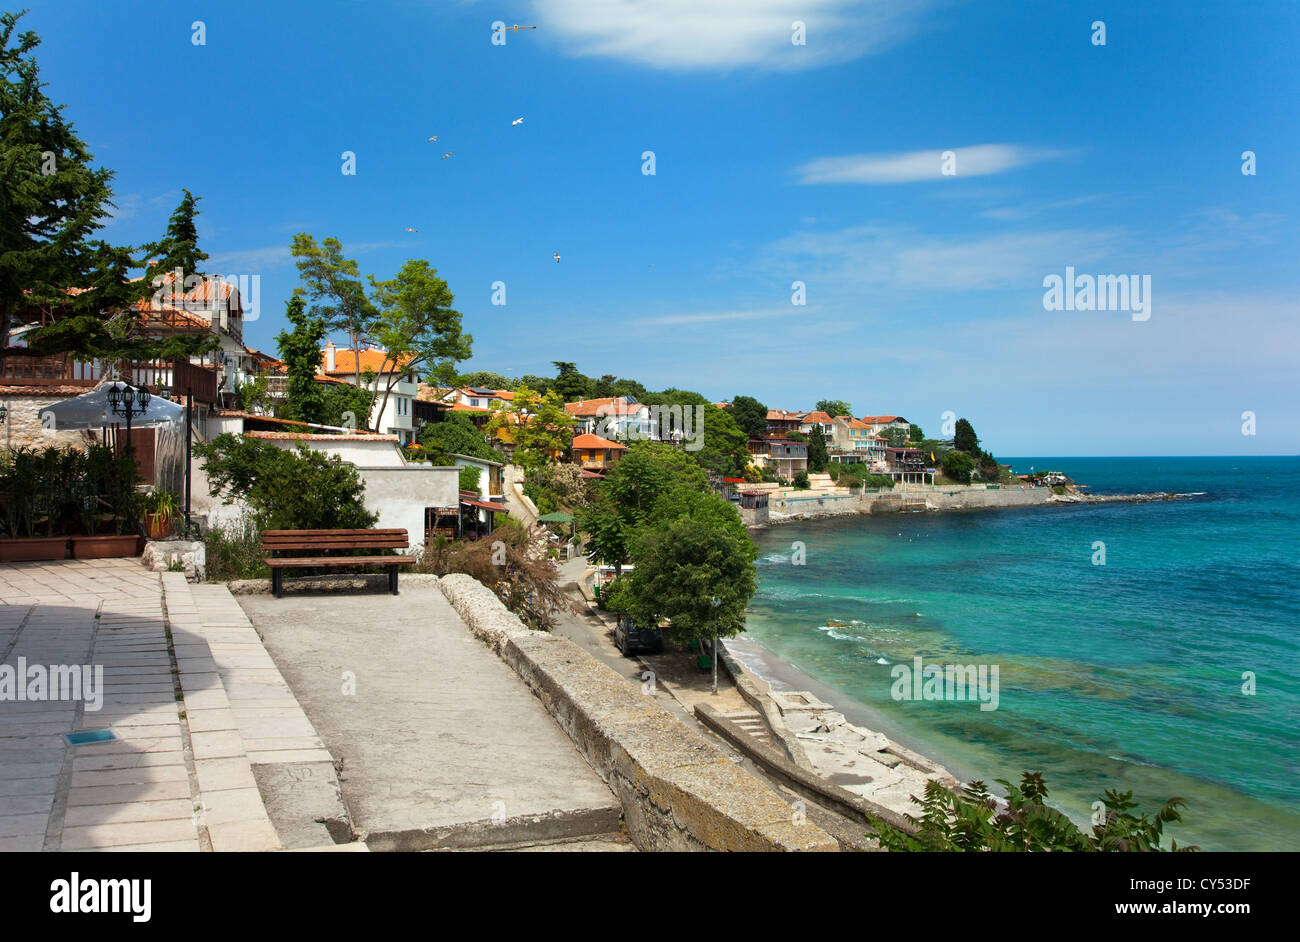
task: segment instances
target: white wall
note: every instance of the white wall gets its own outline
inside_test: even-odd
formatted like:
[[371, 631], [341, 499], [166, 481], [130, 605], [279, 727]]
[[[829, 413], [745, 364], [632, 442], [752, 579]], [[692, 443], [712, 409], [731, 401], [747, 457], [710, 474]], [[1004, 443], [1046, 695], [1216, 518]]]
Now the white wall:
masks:
[[380, 515], [376, 526], [382, 528], [406, 528], [413, 549], [422, 545], [424, 538], [425, 509], [432, 507], [456, 507], [459, 501], [458, 469], [454, 467], [437, 467], [426, 464], [413, 464], [404, 468], [358, 468], [359, 473], [366, 486], [365, 502], [367, 509]]

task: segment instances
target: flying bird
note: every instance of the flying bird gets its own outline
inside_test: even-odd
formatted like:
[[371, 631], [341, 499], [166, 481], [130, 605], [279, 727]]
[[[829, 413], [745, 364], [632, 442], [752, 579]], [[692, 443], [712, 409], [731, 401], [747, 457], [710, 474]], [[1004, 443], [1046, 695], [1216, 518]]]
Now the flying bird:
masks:
[[438, 140], [438, 136], [434, 136], [427, 138], [428, 142], [435, 142]]
[[537, 29], [537, 26], [521, 26], [515, 23], [514, 25], [505, 27], [504, 30], [514, 31], [516, 33], [522, 29], [526, 30]]
[[444, 154], [441, 159], [445, 160], [452, 156], [453, 156], [454, 152], [449, 152], [445, 154]]
[[522, 116], [512, 121], [512, 127], [521, 125], [523, 123], [524, 119]]
[[553, 256], [557, 264], [561, 262], [561, 257], [558, 252], [553, 253]]
[[415, 228], [411, 227], [405, 227], [405, 231], [410, 232], [418, 232], [419, 230]]

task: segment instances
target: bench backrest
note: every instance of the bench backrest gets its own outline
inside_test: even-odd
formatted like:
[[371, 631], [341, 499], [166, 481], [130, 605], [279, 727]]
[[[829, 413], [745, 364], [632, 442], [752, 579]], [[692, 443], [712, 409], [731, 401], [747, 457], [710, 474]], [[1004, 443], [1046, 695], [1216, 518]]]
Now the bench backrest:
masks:
[[264, 552], [370, 549], [409, 549], [408, 532], [403, 528], [389, 529], [286, 530], [268, 530], [262, 532], [262, 547]]

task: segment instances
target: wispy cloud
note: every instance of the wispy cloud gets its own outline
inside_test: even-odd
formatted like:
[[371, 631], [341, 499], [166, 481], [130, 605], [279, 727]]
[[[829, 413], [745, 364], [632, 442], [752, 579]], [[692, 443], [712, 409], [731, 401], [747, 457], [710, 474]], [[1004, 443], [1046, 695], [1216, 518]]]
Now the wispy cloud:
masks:
[[800, 184], [854, 183], [875, 185], [986, 176], [997, 174], [1042, 161], [1060, 158], [1065, 155], [1064, 151], [1009, 144], [985, 144], [958, 148], [947, 148], [954, 153], [953, 174], [944, 176], [944, 149], [885, 154], [864, 154], [818, 158], [797, 168]]
[[[224, 268], [230, 271], [249, 272], [262, 272], [288, 265], [292, 260], [288, 243], [251, 249], [213, 253], [207, 264], [211, 268]], [[407, 247], [414, 243], [397, 241], [376, 241], [368, 242], [349, 243], [344, 245], [344, 254], [350, 257], [363, 255], [370, 252], [385, 249]]]
[[790, 317], [797, 309], [789, 307], [778, 309], [746, 310], [681, 314], [637, 318], [634, 322], [639, 326], [685, 325], [780, 317]]
[[[841, 62], [878, 52], [913, 33], [933, 3], [923, 0], [900, 4], [886, 0], [803, 0], [795, 4], [779, 0], [533, 0], [534, 17], [571, 54], [601, 56], [664, 69], [722, 69], [744, 67], [784, 72]], [[806, 41], [802, 46], [792, 43], [794, 21], [805, 24]]]

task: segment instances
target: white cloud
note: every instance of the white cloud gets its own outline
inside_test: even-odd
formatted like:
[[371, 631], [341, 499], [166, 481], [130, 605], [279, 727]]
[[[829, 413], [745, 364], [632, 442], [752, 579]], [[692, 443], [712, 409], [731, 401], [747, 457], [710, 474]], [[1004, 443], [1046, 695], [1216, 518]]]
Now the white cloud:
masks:
[[848, 183], [885, 184], [962, 178], [993, 175], [1041, 161], [1058, 158], [1065, 154], [1061, 151], [1033, 148], [1010, 144], [987, 144], [950, 149], [955, 154], [954, 175], [943, 175], [943, 149], [890, 154], [865, 154], [820, 158], [804, 164], [797, 171], [803, 184]]
[[[883, 0], [805, 0], [792, 4], [784, 0], [536, 0], [532, 6], [539, 26], [557, 36], [571, 54], [603, 56], [666, 69], [758, 68], [785, 72], [844, 61], [879, 51], [912, 33], [920, 16], [932, 5], [931, 0], [914, 0], [906, 5]], [[792, 44], [794, 21], [806, 24], [806, 45]]]

